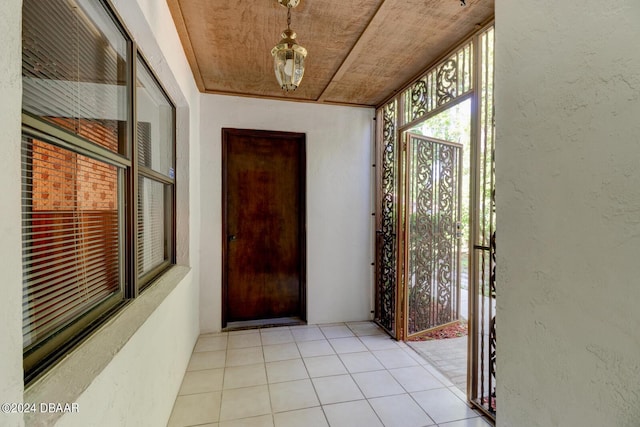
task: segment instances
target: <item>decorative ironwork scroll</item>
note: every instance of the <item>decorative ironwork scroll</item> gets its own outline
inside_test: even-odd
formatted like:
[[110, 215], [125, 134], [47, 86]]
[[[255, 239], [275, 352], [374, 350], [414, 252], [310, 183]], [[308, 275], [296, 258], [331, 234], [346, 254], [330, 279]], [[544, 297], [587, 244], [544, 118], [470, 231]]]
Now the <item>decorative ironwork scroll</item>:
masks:
[[441, 62], [437, 64], [416, 81], [403, 93], [404, 101], [403, 116], [405, 123], [417, 120], [424, 116], [436, 108], [443, 106], [470, 92], [472, 88], [472, 43], [467, 43]]
[[479, 69], [481, 84], [479, 92], [479, 108], [480, 136], [478, 147], [478, 197], [475, 201], [478, 226], [477, 234], [474, 238], [474, 251], [477, 261], [475, 275], [477, 279], [473, 286], [471, 296], [477, 315], [477, 327], [472, 336], [472, 345], [475, 360], [473, 368], [471, 398], [474, 403], [490, 415], [496, 416], [496, 385], [497, 343], [495, 310], [496, 306], [496, 251], [495, 208], [495, 148], [493, 106], [493, 51], [494, 29], [490, 28], [479, 36]]
[[415, 83], [411, 88], [411, 93], [412, 117], [419, 117], [425, 114], [428, 110], [429, 93], [427, 83], [427, 79], [423, 78]]
[[437, 105], [439, 106], [448, 103], [456, 97], [457, 81], [457, 63], [456, 59], [447, 59], [442, 65], [437, 68], [437, 74], [436, 78], [437, 86]]
[[434, 145], [412, 137], [410, 143], [412, 161], [410, 167], [411, 180], [409, 185], [410, 191], [408, 202], [409, 207], [408, 214], [409, 241], [408, 258], [408, 297], [407, 334], [413, 334], [431, 327], [435, 303], [433, 289], [434, 275], [433, 267], [434, 239], [434, 227], [435, 215], [433, 203], [435, 194], [433, 184]]
[[[487, 402], [489, 411], [495, 414], [496, 410], [496, 349], [497, 345], [496, 330], [496, 318], [495, 311], [492, 311], [489, 323], [489, 337], [488, 341], [489, 353], [489, 364], [488, 368], [490, 380], [489, 381], [489, 390], [490, 400]], [[492, 220], [492, 229], [490, 241], [489, 258], [490, 271], [489, 284], [489, 294], [493, 305], [495, 305], [496, 295], [496, 237], [495, 224]], [[492, 192], [492, 217], [495, 218], [495, 185]], [[491, 157], [492, 169], [495, 164], [495, 159], [493, 155]], [[492, 183], [496, 172], [492, 170]]]
[[462, 149], [461, 145], [439, 141], [415, 135], [409, 135], [409, 193], [407, 202], [408, 250], [408, 299], [407, 334], [414, 335], [458, 319], [457, 302], [459, 290], [459, 241], [456, 235], [456, 225], [460, 218], [460, 203], [461, 167]]
[[439, 144], [439, 156], [437, 163], [439, 167], [438, 174], [438, 208], [437, 245], [438, 275], [436, 279], [437, 299], [439, 310], [435, 321], [438, 326], [458, 319], [457, 304], [459, 281], [458, 273], [459, 267], [459, 257], [460, 243], [456, 236], [457, 230], [456, 224], [460, 221], [460, 187], [462, 180], [462, 170], [461, 166], [462, 152], [462, 146]]
[[[496, 384], [496, 349], [497, 345], [496, 334], [496, 317], [494, 312], [491, 318], [489, 326], [489, 374], [492, 380], [490, 383], [491, 384], [490, 393], [491, 398], [490, 407], [491, 412], [495, 413]], [[490, 263], [491, 267], [490, 274], [490, 295], [492, 300], [495, 301], [496, 297], [496, 234], [494, 230], [491, 236], [490, 253]], [[494, 213], [495, 211], [495, 193], [492, 199], [494, 203]]]
[[397, 170], [396, 111], [396, 104], [394, 100], [382, 108], [382, 135], [381, 178], [380, 185], [379, 228], [377, 232], [377, 272], [376, 319], [380, 325], [391, 332], [395, 332], [396, 286], [396, 234], [397, 202], [396, 198], [397, 186], [396, 180]]

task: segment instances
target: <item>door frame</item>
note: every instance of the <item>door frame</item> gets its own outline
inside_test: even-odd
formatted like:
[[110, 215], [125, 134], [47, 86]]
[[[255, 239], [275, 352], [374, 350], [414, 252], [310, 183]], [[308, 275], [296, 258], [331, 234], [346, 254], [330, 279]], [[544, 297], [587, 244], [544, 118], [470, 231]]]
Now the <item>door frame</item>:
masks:
[[[403, 205], [399, 216], [398, 235], [398, 244], [402, 258], [398, 259], [398, 270], [402, 272], [402, 276], [399, 282], [399, 288], [402, 293], [401, 298], [402, 304], [399, 308], [402, 325], [401, 335], [397, 338], [404, 341], [411, 338], [418, 337], [426, 333], [460, 321], [460, 297], [461, 277], [460, 273], [462, 241], [459, 237], [455, 237], [455, 278], [451, 278], [455, 281], [455, 307], [451, 308], [456, 317], [451, 321], [416, 332], [409, 332], [409, 264], [411, 238], [410, 221], [410, 213], [406, 206], [411, 202], [410, 194], [411, 180], [411, 169], [413, 162], [411, 146], [411, 138], [417, 138], [432, 144], [436, 144], [451, 147], [457, 151], [456, 195], [457, 201], [454, 214], [456, 218], [456, 230], [461, 218], [461, 207], [463, 202], [462, 193], [463, 156], [464, 144], [444, 140], [428, 136], [416, 134], [407, 129], [402, 132], [400, 138], [403, 147], [399, 173], [402, 177], [399, 183], [401, 189]], [[435, 163], [435, 159], [430, 159]]]
[[[259, 137], [263, 138], [296, 140], [300, 145], [298, 160], [300, 166], [298, 178], [299, 200], [299, 235], [300, 258], [299, 267], [300, 274], [299, 297], [299, 305], [300, 321], [306, 324], [307, 312], [307, 271], [306, 222], [306, 134], [302, 133], [264, 130], [229, 128], [222, 128], [222, 145], [221, 167], [222, 181], [221, 193], [222, 211], [221, 227], [222, 265], [222, 295], [221, 306], [222, 328], [227, 328], [228, 268], [228, 245], [227, 226], [228, 206], [227, 202], [228, 186], [227, 176], [229, 155], [228, 150], [230, 136]], [[264, 325], [269, 325], [269, 319], [265, 319]]]

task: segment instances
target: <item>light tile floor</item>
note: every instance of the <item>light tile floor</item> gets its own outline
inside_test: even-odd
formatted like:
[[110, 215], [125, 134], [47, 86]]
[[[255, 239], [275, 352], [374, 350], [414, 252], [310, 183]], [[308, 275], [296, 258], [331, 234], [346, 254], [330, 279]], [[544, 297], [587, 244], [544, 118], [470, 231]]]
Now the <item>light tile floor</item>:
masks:
[[202, 427], [416, 427], [432, 426], [453, 427], [486, 427], [490, 425], [464, 402], [464, 397], [447, 378], [404, 343], [393, 341], [371, 321], [341, 324], [282, 327], [203, 335], [199, 337], [168, 423], [169, 427], [203, 426]]
[[463, 337], [425, 341], [414, 341], [406, 343], [428, 362], [442, 373], [462, 391], [466, 390], [467, 374], [467, 335]]

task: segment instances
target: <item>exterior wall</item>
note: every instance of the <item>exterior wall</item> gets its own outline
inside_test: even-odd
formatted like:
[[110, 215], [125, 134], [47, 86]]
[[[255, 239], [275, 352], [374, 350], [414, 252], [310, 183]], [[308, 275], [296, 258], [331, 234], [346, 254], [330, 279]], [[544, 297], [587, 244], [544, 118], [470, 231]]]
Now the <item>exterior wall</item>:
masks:
[[496, 70], [498, 282], [498, 426], [636, 426], [640, 417], [640, 331], [640, 264], [637, 257], [640, 252], [640, 52], [634, 45], [640, 37], [640, 3], [635, 0], [574, 1], [496, 1]]
[[[165, 426], [168, 420], [197, 336], [197, 313], [193, 309], [197, 304], [197, 284], [190, 273], [146, 320], [126, 344], [116, 353], [111, 361], [74, 402], [78, 405], [79, 412], [66, 414], [54, 425], [67, 427], [106, 426]], [[105, 329], [101, 334], [120, 334], [127, 326], [121, 324], [119, 328]], [[91, 370], [91, 357], [86, 357], [83, 363], [78, 364], [81, 369]], [[41, 415], [33, 420], [35, 425], [49, 425]], [[146, 314], [141, 307], [136, 315]], [[144, 294], [145, 300], [134, 303], [146, 303], [148, 295]]]
[[[22, 402], [23, 388], [22, 349], [22, 296], [21, 245], [20, 229], [21, 225], [20, 191], [21, 181], [20, 164], [21, 160], [20, 147], [20, 122], [22, 89], [21, 74], [21, 0], [5, 0], [0, 10], [0, 32], [2, 39], [0, 47], [0, 91], [2, 98], [0, 105], [0, 121], [2, 154], [0, 158], [0, 180], [2, 184], [2, 200], [0, 204], [0, 269], [2, 273], [0, 307], [0, 403], [9, 402]], [[22, 416], [12, 414], [8, 415], [0, 412], [0, 425], [11, 427], [23, 425]]]
[[[135, 318], [146, 310], [152, 311], [118, 352], [111, 346], [104, 346], [101, 352], [112, 359], [107, 366], [95, 371], [85, 368], [92, 365], [92, 360], [66, 367], [72, 374], [61, 376], [62, 370], [52, 369], [47, 379], [24, 391], [22, 376], [22, 332], [21, 317], [22, 281], [20, 254], [20, 146], [21, 76], [21, 0], [5, 0], [0, 11], [0, 58], [0, 91], [4, 100], [0, 105], [0, 120], [3, 154], [0, 158], [0, 175], [3, 185], [0, 221], [0, 265], [2, 273], [2, 297], [0, 303], [0, 402], [20, 402], [34, 395], [55, 403], [69, 394], [69, 389], [77, 390], [72, 401], [79, 404], [80, 413], [54, 417], [38, 415], [34, 417], [0, 414], [0, 426], [41, 425], [94, 425], [99, 418], [107, 425], [164, 425], [168, 418], [199, 330], [198, 319], [199, 270], [197, 253], [199, 249], [199, 173], [200, 97], [165, 2], [114, 0], [113, 4], [138, 43], [145, 57], [176, 104], [178, 127], [177, 187], [178, 193], [178, 263], [191, 265], [191, 271], [163, 289], [172, 289], [151, 305], [154, 288], [142, 294], [148, 299], [141, 299], [124, 310], [128, 316]], [[89, 348], [98, 349], [108, 341], [104, 331], [100, 331], [76, 351], [81, 354]], [[87, 387], [78, 388], [81, 382], [86, 381]]]
[[221, 326], [221, 133], [222, 127], [302, 132], [307, 134], [307, 314], [309, 323], [319, 323], [369, 319], [372, 308], [372, 235], [371, 166], [373, 135], [373, 109], [308, 104], [213, 95], [204, 95], [201, 108], [202, 135], [201, 170], [202, 209], [201, 262], [202, 267], [200, 308], [202, 332], [219, 330]]

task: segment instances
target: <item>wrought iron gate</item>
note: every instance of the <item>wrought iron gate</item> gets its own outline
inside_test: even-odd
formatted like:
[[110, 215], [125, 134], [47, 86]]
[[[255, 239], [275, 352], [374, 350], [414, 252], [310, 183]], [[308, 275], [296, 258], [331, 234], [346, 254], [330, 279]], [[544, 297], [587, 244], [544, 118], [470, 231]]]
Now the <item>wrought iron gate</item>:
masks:
[[404, 135], [407, 142], [405, 224], [406, 280], [406, 336], [410, 337], [457, 320], [459, 311], [460, 263], [460, 208], [462, 173], [462, 145], [408, 133]]
[[[496, 299], [495, 248], [495, 179], [493, 97], [494, 78], [493, 65], [494, 27], [489, 24], [477, 32], [377, 110], [376, 207], [376, 291], [375, 320], [396, 339], [402, 339], [438, 324], [457, 319], [459, 308], [457, 291], [452, 293], [446, 289], [458, 289], [458, 282], [450, 288], [458, 273], [453, 248], [439, 248], [433, 227], [441, 219], [429, 211], [429, 206], [423, 203], [433, 189], [433, 173], [420, 163], [427, 145], [422, 144], [410, 145], [407, 160], [398, 136], [457, 103], [472, 99], [470, 167], [471, 184], [469, 258], [469, 355], [467, 396], [470, 402], [494, 419], [496, 412], [496, 329], [495, 303]], [[448, 227], [442, 242], [451, 238], [452, 229]], [[417, 174], [411, 189], [410, 174]], [[443, 209], [455, 209], [444, 201]]]
[[477, 91], [475, 97], [478, 114], [476, 125], [478, 141], [473, 154], [472, 173], [475, 178], [472, 200], [476, 214], [476, 220], [472, 227], [472, 262], [470, 302], [472, 313], [469, 326], [469, 361], [470, 377], [468, 394], [471, 401], [490, 416], [495, 418], [496, 410], [496, 267], [495, 261], [496, 245], [495, 185], [495, 130], [493, 97], [494, 77], [493, 65], [494, 29], [491, 27], [477, 36], [476, 41], [478, 56]]
[[396, 337], [397, 265], [397, 212], [398, 208], [397, 191], [398, 165], [398, 150], [396, 126], [397, 122], [396, 102], [392, 102], [379, 110], [377, 119], [379, 127], [377, 133], [383, 137], [377, 151], [377, 158], [376, 162], [380, 169], [377, 177], [376, 253], [376, 295], [375, 318], [377, 322], [393, 336]]

